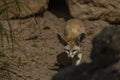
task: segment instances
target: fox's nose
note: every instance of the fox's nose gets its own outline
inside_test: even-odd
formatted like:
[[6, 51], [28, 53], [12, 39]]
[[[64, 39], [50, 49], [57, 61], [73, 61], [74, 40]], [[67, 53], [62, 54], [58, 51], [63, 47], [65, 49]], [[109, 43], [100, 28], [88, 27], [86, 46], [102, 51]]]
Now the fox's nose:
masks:
[[72, 58], [74, 57], [74, 56], [72, 52], [70, 54], [71, 59]]
[[72, 55], [68, 54], [68, 58], [71, 58], [71, 56]]
[[71, 55], [71, 58], [75, 57], [73, 56], [75, 55]]

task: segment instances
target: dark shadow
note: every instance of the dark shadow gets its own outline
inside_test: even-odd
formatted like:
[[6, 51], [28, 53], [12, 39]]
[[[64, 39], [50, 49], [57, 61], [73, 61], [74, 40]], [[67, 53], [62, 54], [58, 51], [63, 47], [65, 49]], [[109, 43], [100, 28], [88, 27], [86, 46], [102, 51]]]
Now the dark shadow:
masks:
[[68, 6], [66, 3], [66, 0], [49, 0], [48, 10], [54, 14], [58, 17], [61, 18], [61, 17], [65, 19], [66, 20], [73, 18], [72, 17], [70, 14]]
[[[58, 71], [62, 69], [63, 67], [64, 69], [64, 66], [57, 63], [56, 63], [53, 65], [54, 67], [49, 68], [49, 70]], [[56, 69], [56, 67], [57, 67], [57, 68]]]
[[120, 80], [120, 45], [119, 47], [120, 43], [120, 26], [109, 26], [107, 27], [106, 27], [94, 38], [92, 43], [93, 45], [93, 49], [91, 53], [92, 62], [90, 63], [82, 63], [81, 65], [77, 66], [73, 66], [67, 67], [62, 70], [59, 72], [54, 76], [53, 76], [52, 80], [94, 80], [92, 79], [97, 80]]
[[23, 20], [28, 18], [32, 18], [33, 17], [34, 18], [39, 17], [43, 17], [43, 15], [45, 11], [46, 10], [33, 14], [23, 17], [18, 16], [14, 17], [13, 17], [9, 20], [14, 20], [18, 19], [21, 20], [19, 19]]
[[57, 54], [57, 63], [60, 65], [65, 67], [66, 66], [70, 66], [72, 63], [72, 59], [70, 58], [68, 58], [67, 54], [65, 52], [61, 52], [58, 56]]
[[[49, 10], [51, 12], [59, 18], [65, 18], [63, 19], [68, 20], [72, 18], [73, 18], [70, 14], [70, 13], [67, 3], [66, 5], [66, 0], [49, 0], [48, 8], [48, 12]], [[46, 10], [42, 10], [44, 11], [40, 11], [37, 13], [33, 14], [23, 17], [16, 16], [16, 17], [11, 18], [11, 20], [20, 19], [25, 19], [33, 17], [43, 17], [43, 15]]]
[[72, 65], [72, 60], [69, 58], [68, 57], [66, 53], [64, 52], [62, 52], [58, 55], [57, 55], [56, 59], [57, 57], [57, 63], [56, 63], [52, 66], [58, 67], [56, 68], [52, 67], [54, 68], [48, 68], [51, 70], [59, 71], [60, 70], [67, 67]]
[[120, 53], [120, 46], [119, 48], [120, 40], [120, 34], [119, 36], [120, 32], [120, 26], [108, 26], [110, 27], [106, 27], [99, 33], [101, 34], [99, 34], [94, 38], [92, 42], [93, 44], [93, 49], [91, 53], [91, 57], [94, 63], [95, 62], [97, 65], [99, 62], [100, 67], [105, 67], [111, 65], [119, 60], [120, 57], [118, 56]]

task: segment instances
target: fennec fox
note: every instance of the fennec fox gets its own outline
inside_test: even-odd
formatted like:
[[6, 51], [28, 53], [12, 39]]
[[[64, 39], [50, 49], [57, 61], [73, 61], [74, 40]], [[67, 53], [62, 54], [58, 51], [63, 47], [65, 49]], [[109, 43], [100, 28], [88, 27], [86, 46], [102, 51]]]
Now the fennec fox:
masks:
[[64, 52], [67, 53], [68, 57], [72, 59], [72, 65], [79, 65], [81, 61], [82, 55], [83, 55], [82, 52], [82, 48], [81, 43], [84, 39], [86, 35], [85, 32], [85, 28], [81, 21], [80, 21], [76, 19], [70, 19], [72, 20], [68, 20], [66, 23], [66, 26], [64, 27], [66, 27], [64, 32], [64, 36], [62, 36], [58, 33], [57, 32], [57, 37], [60, 43], [62, 43], [64, 46]]

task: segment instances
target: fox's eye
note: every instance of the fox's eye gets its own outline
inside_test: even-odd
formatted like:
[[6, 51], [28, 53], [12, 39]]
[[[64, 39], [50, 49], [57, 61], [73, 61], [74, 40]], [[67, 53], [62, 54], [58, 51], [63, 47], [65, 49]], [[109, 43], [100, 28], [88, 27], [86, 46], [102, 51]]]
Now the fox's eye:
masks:
[[76, 53], [78, 52], [78, 50], [74, 50], [71, 52]]
[[65, 49], [65, 52], [69, 53], [71, 51], [69, 49]]
[[73, 52], [74, 52], [78, 50], [73, 50]]

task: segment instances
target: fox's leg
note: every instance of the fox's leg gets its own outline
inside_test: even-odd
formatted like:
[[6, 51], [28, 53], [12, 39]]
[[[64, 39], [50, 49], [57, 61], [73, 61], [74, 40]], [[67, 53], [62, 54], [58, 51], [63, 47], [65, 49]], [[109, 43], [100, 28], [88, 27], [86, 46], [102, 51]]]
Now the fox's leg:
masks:
[[78, 60], [77, 60], [75, 65], [77, 66], [80, 65], [83, 54], [82, 56], [81, 52], [79, 55], [78, 53]]

